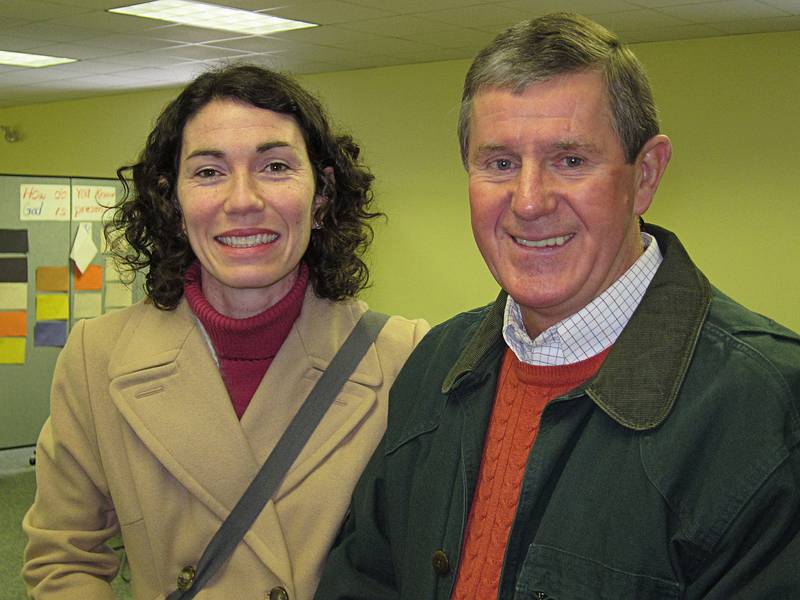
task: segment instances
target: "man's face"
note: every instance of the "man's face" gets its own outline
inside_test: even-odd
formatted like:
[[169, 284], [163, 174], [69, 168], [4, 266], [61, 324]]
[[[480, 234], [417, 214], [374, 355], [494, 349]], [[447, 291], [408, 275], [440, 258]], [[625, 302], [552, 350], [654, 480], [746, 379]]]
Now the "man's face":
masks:
[[637, 217], [646, 210], [669, 158], [669, 140], [657, 135], [648, 142], [632, 165], [626, 163], [621, 143], [612, 125], [612, 118], [601, 74], [594, 72], [566, 74], [528, 87], [522, 94], [491, 87], [479, 93], [473, 101], [468, 160], [470, 206], [473, 231], [479, 249], [497, 282], [520, 304], [527, 331], [532, 336], [583, 308], [635, 263], [642, 250]]

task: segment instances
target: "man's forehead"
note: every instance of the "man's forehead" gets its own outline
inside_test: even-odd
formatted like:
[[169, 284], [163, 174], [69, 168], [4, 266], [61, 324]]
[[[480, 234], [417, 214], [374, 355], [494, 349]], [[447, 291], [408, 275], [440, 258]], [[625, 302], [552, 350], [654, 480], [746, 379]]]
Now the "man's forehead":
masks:
[[482, 109], [491, 105], [492, 101], [504, 96], [516, 98], [533, 103], [537, 102], [542, 96], [552, 95], [554, 91], [559, 93], [566, 97], [582, 98], [588, 94], [607, 101], [607, 91], [603, 74], [595, 70], [585, 70], [554, 75], [546, 78], [538, 79], [526, 84], [502, 85], [485, 85], [480, 87], [474, 96], [472, 102], [473, 114], [477, 103]]
[[506, 133], [515, 130], [522, 134], [523, 129], [529, 132], [540, 127], [545, 127], [550, 134], [559, 137], [553, 143], [580, 145], [595, 142], [591, 138], [596, 137], [600, 131], [614, 131], [612, 110], [608, 100], [602, 75], [595, 72], [579, 72], [537, 81], [521, 89], [495, 86], [482, 88], [473, 98], [470, 122], [470, 145], [474, 151], [476, 145], [491, 144], [501, 128]]

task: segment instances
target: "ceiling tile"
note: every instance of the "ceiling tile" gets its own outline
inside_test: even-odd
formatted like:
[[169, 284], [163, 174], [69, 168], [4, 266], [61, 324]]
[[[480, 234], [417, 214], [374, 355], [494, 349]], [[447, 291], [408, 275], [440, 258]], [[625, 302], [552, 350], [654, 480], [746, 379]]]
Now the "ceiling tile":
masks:
[[161, 53], [167, 56], [176, 57], [191, 60], [208, 60], [226, 58], [240, 56], [245, 53], [237, 51], [223, 48], [201, 45], [186, 45], [162, 50]]
[[30, 53], [77, 59], [82, 61], [92, 59], [105, 58], [121, 52], [120, 50], [112, 51], [107, 48], [101, 48], [69, 43], [64, 43], [60, 44], [50, 44], [37, 46], [29, 50]]
[[55, 22], [39, 22], [27, 24], [14, 28], [14, 36], [38, 39], [45, 41], [56, 42], [78, 42], [98, 37], [104, 34], [94, 30], [77, 27], [73, 27], [63, 26]]
[[93, 47], [108, 48], [110, 52], [127, 51], [138, 51], [157, 50], [175, 46], [181, 44], [165, 40], [161, 40], [137, 36], [121, 34], [116, 34], [79, 41], [80, 45]]
[[43, 20], [58, 19], [82, 12], [87, 12], [90, 10], [83, 7], [83, 9], [41, 0], [2, 0], [0, 3], [0, 14], [7, 18], [15, 18], [35, 20]]
[[567, 7], [563, 0], [512, 0], [503, 2], [499, 5], [526, 12], [524, 19], [532, 18], [549, 13], [567, 10], [588, 15], [592, 15], [629, 10], [637, 7], [629, 2], [622, 0], [606, 0], [602, 1], [592, 0], [570, 0]]
[[519, 21], [528, 17], [524, 11], [514, 8], [483, 4], [456, 9], [438, 10], [422, 13], [418, 13], [427, 19], [464, 27], [473, 26], [480, 23], [481, 28], [500, 26]]
[[110, 58], [115, 64], [124, 65], [133, 68], [137, 67], [154, 68], [169, 68], [175, 65], [186, 62], [186, 59], [179, 57], [166, 55], [160, 52], [131, 52], [133, 53], [117, 54]]
[[458, 48], [482, 46], [488, 45], [497, 35], [495, 32], [491, 32], [465, 28], [452, 27], [452, 29], [441, 32], [437, 32], [414, 34], [404, 36], [405, 38], [445, 48]]
[[282, 40], [286, 40], [301, 43], [308, 43], [320, 45], [327, 45], [339, 47], [357, 47], [363, 41], [367, 41], [380, 38], [381, 36], [372, 33], [360, 32], [335, 26], [325, 26], [313, 29], [302, 29], [276, 33], [267, 37]]
[[[484, 0], [400, 0], [395, 2], [391, 3], [391, 10], [399, 14], [405, 14], [422, 13], [427, 11], [465, 7], [472, 6], [482, 3]], [[347, 0], [348, 3], [364, 6], [379, 8], [385, 8], [389, 3], [385, 0]]]
[[687, 24], [685, 20], [672, 16], [666, 15], [650, 9], [638, 9], [622, 12], [606, 13], [601, 15], [597, 15], [593, 18], [598, 22], [612, 31], [653, 29], [679, 26]]
[[667, 15], [679, 18], [694, 23], [711, 24], [750, 19], [774, 17], [786, 14], [779, 9], [753, 0], [724, 0], [722, 1], [659, 8], [659, 11]]
[[319, 2], [311, 2], [265, 10], [261, 12], [281, 17], [313, 23], [321, 25], [332, 24], [382, 17], [397, 13], [384, 8], [380, 9], [362, 6], [334, 0], [326, 0]]
[[31, 49], [47, 44], [36, 38], [22, 38], [9, 36], [4, 33], [0, 38], [0, 50], [15, 52], [30, 52]]
[[139, 32], [153, 28], [156, 21], [152, 20], [128, 15], [114, 14], [103, 11], [92, 11], [60, 18], [56, 21], [61, 25], [103, 30], [106, 33], [114, 32], [123, 33], [134, 33]]
[[339, 26], [344, 29], [395, 37], [406, 37], [413, 34], [445, 31], [454, 29], [456, 27], [439, 21], [431, 21], [423, 16], [393, 15], [395, 16], [344, 23]]
[[[565, 8], [564, 0], [335, 0], [216, 0], [218, 4], [319, 23], [323, 26], [280, 33], [262, 37], [185, 26], [127, 16], [107, 14], [106, 9], [124, 4], [126, 0], [0, 0], [0, 49], [62, 55], [80, 59], [79, 63], [46, 69], [23, 69], [0, 66], [0, 106], [111, 93], [115, 84], [120, 89], [142, 89], [185, 82], [212, 65], [244, 61], [270, 65], [299, 73], [322, 72], [471, 57], [494, 38], [499, 30], [523, 19]], [[632, 42], [662, 41], [764, 31], [800, 30], [800, 0], [570, 0], [566, 8], [592, 16]], [[92, 86], [92, 74], [98, 75], [97, 87]]]

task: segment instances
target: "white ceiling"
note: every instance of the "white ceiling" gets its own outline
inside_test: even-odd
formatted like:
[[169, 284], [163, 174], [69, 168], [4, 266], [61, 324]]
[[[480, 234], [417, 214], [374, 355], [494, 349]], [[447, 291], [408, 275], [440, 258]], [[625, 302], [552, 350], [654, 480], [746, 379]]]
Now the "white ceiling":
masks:
[[466, 58], [488, 43], [498, 31], [518, 21], [556, 10], [570, 10], [585, 14], [619, 33], [629, 43], [791, 30], [800, 30], [800, 0], [533, 0], [218, 0], [214, 3], [316, 23], [322, 26], [259, 37], [164, 23], [149, 19], [106, 13], [106, 9], [132, 4], [134, 0], [0, 0], [0, 50], [52, 55], [80, 59], [76, 63], [37, 69], [0, 65], [0, 107], [11, 106], [182, 84], [210, 65], [225, 61], [253, 62], [296, 73], [309, 73]]

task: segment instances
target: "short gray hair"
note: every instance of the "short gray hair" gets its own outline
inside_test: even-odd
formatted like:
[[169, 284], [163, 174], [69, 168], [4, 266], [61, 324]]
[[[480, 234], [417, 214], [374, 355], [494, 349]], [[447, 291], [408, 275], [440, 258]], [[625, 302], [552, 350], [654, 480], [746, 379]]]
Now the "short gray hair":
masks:
[[555, 13], [518, 23], [497, 36], [492, 43], [477, 55], [466, 75], [459, 116], [458, 131], [462, 160], [467, 168], [472, 105], [475, 96], [484, 88], [508, 89], [520, 94], [532, 84], [550, 79], [558, 75], [584, 71], [596, 71], [604, 75], [614, 128], [621, 142], [627, 161], [632, 163], [647, 140], [659, 133], [658, 117], [650, 85], [642, 65], [633, 53], [623, 45], [616, 35], [597, 23], [579, 15], [568, 13]]

